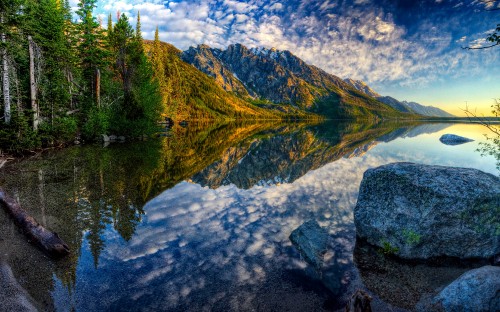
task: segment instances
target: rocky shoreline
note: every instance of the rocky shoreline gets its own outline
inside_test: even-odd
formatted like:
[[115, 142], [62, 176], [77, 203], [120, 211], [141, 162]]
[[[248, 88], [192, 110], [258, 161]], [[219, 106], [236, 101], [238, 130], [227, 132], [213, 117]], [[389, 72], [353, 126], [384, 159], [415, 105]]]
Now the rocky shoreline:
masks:
[[[390, 305], [413, 311], [498, 311], [500, 304], [500, 184], [499, 177], [473, 169], [423, 165], [411, 163], [394, 163], [367, 170], [364, 174], [354, 214], [356, 229], [356, 245], [353, 253], [354, 261], [360, 273], [363, 285], [370, 295], [374, 295]], [[328, 253], [333, 237], [327, 237], [326, 231], [313, 221], [308, 221], [289, 235], [291, 240], [305, 260], [315, 268], [324, 272], [332, 271], [322, 256]]]

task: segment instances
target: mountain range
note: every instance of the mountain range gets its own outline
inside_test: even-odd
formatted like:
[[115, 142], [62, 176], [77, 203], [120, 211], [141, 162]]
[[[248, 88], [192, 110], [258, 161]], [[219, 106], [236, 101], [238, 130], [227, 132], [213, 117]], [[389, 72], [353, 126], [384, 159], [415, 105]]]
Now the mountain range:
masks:
[[426, 116], [439, 117], [457, 117], [449, 113], [436, 107], [430, 106], [425, 106], [416, 102], [400, 101], [392, 97], [388, 96], [382, 96], [376, 92], [371, 88], [363, 81], [350, 79], [343, 80], [360, 91], [365, 93], [370, 96], [402, 112], [409, 113], [414, 113]]
[[309, 118], [320, 115], [328, 118], [349, 119], [382, 119], [403, 118], [412, 119], [419, 118], [423, 115], [443, 116], [447, 113], [436, 108], [425, 107], [416, 103], [400, 102], [395, 99], [381, 96], [363, 82], [354, 80], [344, 80], [315, 66], [307, 64], [289, 51], [261, 48], [248, 48], [240, 44], [233, 44], [224, 50], [202, 45], [181, 52], [170, 44], [162, 43], [164, 54], [165, 74], [170, 85], [164, 91], [168, 109], [167, 114], [177, 119], [185, 119], [194, 116], [196, 120], [214, 117], [221, 118], [227, 117], [232, 118], [246, 117], [257, 118]]

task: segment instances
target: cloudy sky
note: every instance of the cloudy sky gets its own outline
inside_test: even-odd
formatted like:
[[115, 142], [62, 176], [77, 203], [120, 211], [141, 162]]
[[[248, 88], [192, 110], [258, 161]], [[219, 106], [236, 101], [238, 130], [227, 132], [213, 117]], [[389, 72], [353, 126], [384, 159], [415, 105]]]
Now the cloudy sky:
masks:
[[249, 47], [259, 46], [289, 50], [306, 61], [342, 78], [363, 79], [379, 93], [428, 105], [438, 106], [456, 114], [468, 103], [469, 107], [487, 113], [494, 98], [500, 98], [500, 47], [484, 50], [465, 50], [460, 47], [481, 45], [500, 21], [500, 10], [490, 10], [500, 6], [500, 1], [478, 0], [461, 1], [457, 0], [286, 0], [177, 0], [173, 1], [153, 0], [98, 0], [96, 12], [105, 24], [109, 12], [115, 17], [117, 11], [124, 13], [135, 19], [140, 10], [144, 38], [153, 39], [155, 26], [159, 26], [161, 39], [170, 43], [183, 50], [202, 43], [215, 47], [224, 48], [233, 43], [241, 43]]

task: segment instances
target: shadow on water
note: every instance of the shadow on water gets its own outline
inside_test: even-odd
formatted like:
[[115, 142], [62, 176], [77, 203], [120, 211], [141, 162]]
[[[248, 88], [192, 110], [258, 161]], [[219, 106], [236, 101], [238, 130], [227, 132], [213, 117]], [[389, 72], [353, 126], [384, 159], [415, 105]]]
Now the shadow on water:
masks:
[[[73, 147], [10, 164], [0, 170], [0, 185], [20, 201], [21, 205], [43, 225], [58, 233], [68, 244], [73, 252], [67, 259], [52, 261], [26, 242], [4, 213], [0, 213], [0, 258], [11, 266], [14, 274], [43, 310], [73, 307], [74, 309], [97, 308], [101, 304], [106, 309], [125, 308], [129, 302], [131, 309], [155, 300], [168, 300], [164, 295], [155, 299], [156, 289], [169, 292], [166, 279], [154, 279], [140, 290], [144, 293], [133, 298], [120, 279], [133, 284], [139, 275], [157, 270], [160, 255], [152, 253], [147, 263], [133, 265], [135, 258], [121, 258], [115, 269], [111, 269], [111, 256], [102, 257], [104, 250], [123, 249], [131, 250], [151, 233], [160, 233], [169, 227], [166, 241], [189, 246], [189, 250], [172, 248], [168, 256], [171, 262], [201, 261], [200, 267], [205, 268], [204, 262], [228, 261], [232, 270], [248, 270], [236, 260], [234, 250], [220, 247], [225, 237], [219, 237], [212, 245], [191, 235], [186, 241], [180, 239], [186, 228], [170, 222], [184, 213], [165, 197], [160, 204], [156, 196], [171, 188], [172, 194], [187, 189], [185, 201], [200, 194], [198, 205], [205, 203], [210, 196], [209, 190], [234, 193], [237, 199], [217, 214], [202, 216], [199, 222], [213, 222], [208, 229], [219, 226], [232, 233], [226, 239], [228, 244], [245, 244], [239, 249], [259, 248], [258, 242], [245, 241], [246, 234], [236, 227], [242, 224], [253, 235], [267, 241], [275, 237], [275, 242], [269, 247], [276, 259], [261, 258], [247, 254], [245, 260], [252, 269], [247, 275], [256, 281], [238, 289], [239, 296], [226, 296], [220, 290], [229, 283], [222, 274], [223, 266], [199, 272], [206, 275], [200, 285], [211, 285], [210, 277], [217, 285], [212, 292], [200, 286], [196, 291], [181, 293], [180, 297], [160, 308], [183, 309], [204, 301], [214, 309], [240, 308], [261, 310], [278, 309], [332, 309], [341, 307], [340, 303], [331, 303], [331, 293], [340, 298], [345, 295], [352, 264], [353, 235], [351, 198], [345, 208], [322, 213], [327, 216], [324, 223], [346, 226], [346, 235], [340, 236], [350, 246], [345, 250], [338, 250], [333, 258], [335, 270], [329, 271], [331, 283], [316, 287], [314, 274], [299, 272], [303, 266], [290, 265], [298, 255], [289, 244], [284, 246], [290, 231], [302, 220], [311, 216], [312, 212], [302, 211], [301, 206], [319, 194], [312, 194], [306, 189], [291, 195], [284, 211], [278, 204], [256, 207], [244, 206], [243, 202], [252, 200], [243, 190], [279, 188], [281, 184], [290, 184], [314, 170], [340, 159], [361, 156], [377, 144], [406, 136], [410, 137], [439, 130], [426, 125], [384, 123], [376, 124], [358, 124], [330, 121], [322, 125], [299, 123], [278, 124], [260, 123], [190, 125], [186, 128], [176, 126], [164, 137], [141, 142], [113, 144], [107, 147], [95, 146]], [[107, 274], [108, 281], [115, 281], [123, 293], [109, 295], [110, 289], [79, 289], [76, 282], [94, 278], [98, 280]], [[184, 263], [177, 268], [184, 271], [171, 276], [173, 282], [187, 282], [190, 268], [198, 273], [198, 269]], [[323, 203], [340, 205], [342, 200], [331, 198], [316, 198]], [[155, 223], [155, 213], [170, 214], [168, 219]], [[60, 299], [60, 287], [68, 290], [70, 299]], [[197, 209], [180, 221], [191, 222], [196, 217]], [[281, 281], [288, 281], [282, 288], [268, 291]], [[93, 300], [90, 294], [100, 296], [100, 302], [83, 302]], [[248, 302], [237, 304], [231, 301], [246, 297]], [[244, 215], [239, 210], [244, 209], [259, 214]], [[313, 281], [308, 287], [304, 273]], [[357, 188], [353, 187], [351, 197], [357, 195]], [[103, 283], [103, 287], [113, 287], [112, 283]], [[272, 265], [284, 268], [271, 270]], [[200, 252], [206, 252], [204, 261]], [[295, 219], [285, 220], [288, 215]]]

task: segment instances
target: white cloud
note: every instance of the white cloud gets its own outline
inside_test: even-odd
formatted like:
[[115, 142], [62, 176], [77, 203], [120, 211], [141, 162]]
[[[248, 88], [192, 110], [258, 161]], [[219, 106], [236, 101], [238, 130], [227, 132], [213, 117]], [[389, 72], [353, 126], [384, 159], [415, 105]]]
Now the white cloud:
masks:
[[[271, 47], [290, 51], [306, 61], [342, 78], [349, 77], [365, 80], [369, 83], [397, 82], [402, 85], [428, 84], [444, 74], [459, 76], [464, 74], [461, 68], [462, 62], [492, 64], [498, 60], [497, 56], [462, 55], [463, 51], [459, 47], [451, 53], [443, 52], [453, 44], [462, 43], [465, 39], [458, 39], [425, 19], [419, 22], [419, 35], [409, 36], [405, 26], [396, 24], [394, 17], [383, 8], [369, 0], [343, 1], [319, 0], [305, 0], [298, 2], [251, 0], [247, 1], [227, 0], [180, 0], [176, 2], [156, 0], [105, 0], [99, 3], [99, 13], [106, 15], [119, 10], [130, 15], [134, 19], [139, 10], [145, 39], [152, 39], [156, 26], [160, 26], [160, 38], [173, 44], [181, 50], [203, 43], [219, 48], [225, 48], [230, 44], [239, 43], [252, 47], [258, 46]], [[473, 43], [474, 47], [479, 43], [479, 39]]]
[[276, 2], [278, 3], [275, 3], [268, 8], [269, 10], [274, 11], [280, 11], [284, 8], [283, 5], [283, 4]]

